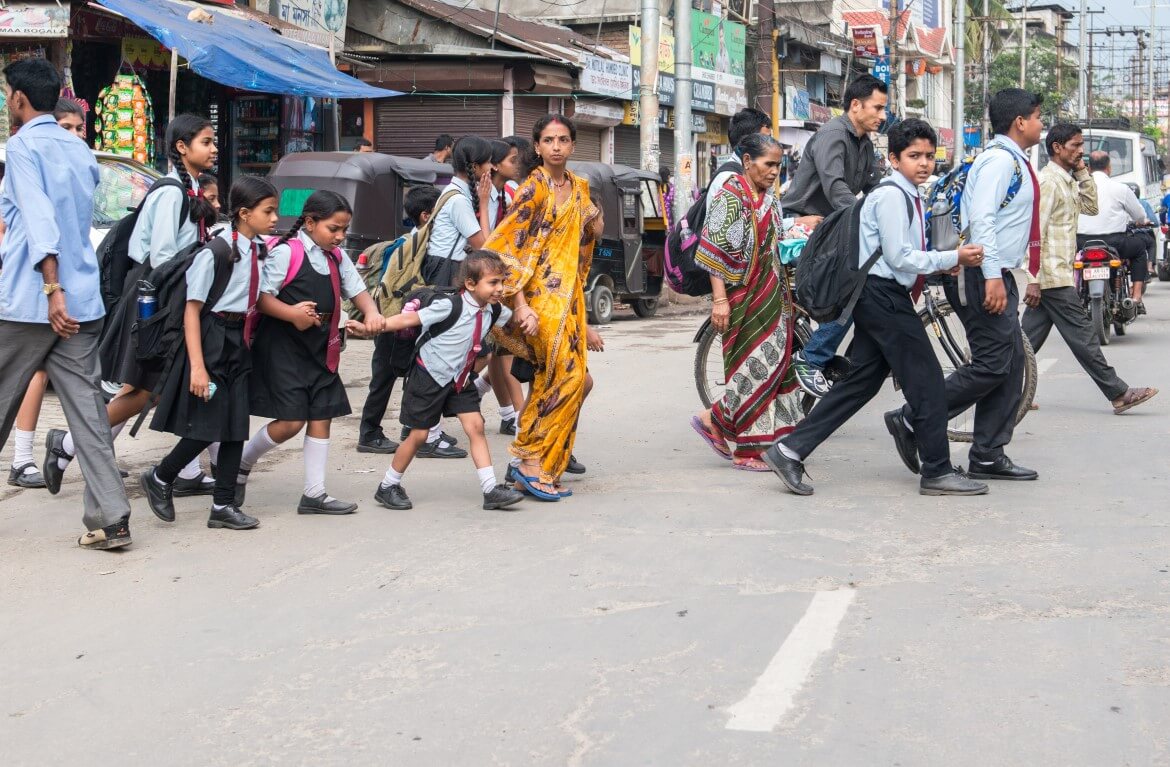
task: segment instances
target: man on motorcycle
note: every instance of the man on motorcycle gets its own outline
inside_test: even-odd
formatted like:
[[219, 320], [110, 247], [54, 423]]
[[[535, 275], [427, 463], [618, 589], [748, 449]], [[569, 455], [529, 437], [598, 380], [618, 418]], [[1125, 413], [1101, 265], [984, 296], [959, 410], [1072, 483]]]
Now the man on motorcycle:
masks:
[[1078, 215], [1083, 218], [1099, 211], [1098, 190], [1083, 161], [1084, 140], [1081, 128], [1070, 123], [1056, 123], [1048, 132], [1044, 145], [1051, 160], [1039, 173], [1040, 202], [1041, 268], [1036, 278], [1029, 278], [1024, 301], [1027, 306], [1020, 323], [1034, 350], [1039, 351], [1054, 326], [1064, 339], [1077, 361], [1111, 402], [1116, 415], [1148, 400], [1159, 392], [1153, 388], [1130, 388], [1107, 362], [1074, 285], [1073, 264]]
[[1096, 240], [1103, 241], [1118, 252], [1119, 256], [1129, 262], [1129, 269], [1133, 285], [1133, 299], [1138, 305], [1138, 314], [1145, 314], [1145, 309], [1142, 300], [1145, 282], [1148, 278], [1148, 268], [1146, 246], [1141, 235], [1127, 235], [1127, 228], [1131, 223], [1140, 226], [1151, 225], [1137, 197], [1129, 187], [1111, 177], [1111, 159], [1107, 152], [1098, 150], [1090, 154], [1088, 166], [1097, 187], [1098, 213], [1094, 215], [1081, 214], [1077, 231], [1077, 249], [1082, 249], [1087, 241]]

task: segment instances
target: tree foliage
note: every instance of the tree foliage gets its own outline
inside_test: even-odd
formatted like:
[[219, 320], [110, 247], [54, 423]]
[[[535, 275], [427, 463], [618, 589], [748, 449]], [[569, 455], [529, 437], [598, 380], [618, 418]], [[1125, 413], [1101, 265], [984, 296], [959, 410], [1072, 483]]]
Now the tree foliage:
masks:
[[[1069, 117], [1077, 88], [1077, 70], [1075, 64], [1059, 56], [1052, 41], [1044, 38], [1029, 40], [1027, 51], [1027, 68], [1025, 88], [1045, 95], [1041, 113], [1050, 121], [1058, 117]], [[989, 95], [1003, 89], [1019, 87], [1020, 71], [1020, 61], [1018, 49], [999, 53], [993, 60], [990, 72]], [[982, 103], [982, 88], [969, 87], [966, 107], [966, 117], [969, 122], [980, 122], [986, 111], [986, 105]], [[968, 0], [973, 3], [982, 0]]]

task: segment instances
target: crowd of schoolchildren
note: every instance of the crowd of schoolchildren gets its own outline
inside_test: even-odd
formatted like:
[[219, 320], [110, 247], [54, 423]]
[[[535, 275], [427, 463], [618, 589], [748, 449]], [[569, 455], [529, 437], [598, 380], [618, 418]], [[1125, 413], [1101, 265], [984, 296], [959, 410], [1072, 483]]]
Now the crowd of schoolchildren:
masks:
[[[8, 108], [17, 133], [9, 143], [0, 214], [7, 225], [0, 278], [0, 409], [4, 414], [2, 442], [17, 424], [17, 449], [9, 484], [59, 493], [66, 469], [76, 459], [85, 480], [84, 548], [113, 549], [130, 544], [129, 505], [112, 441], [134, 419], [178, 438], [172, 449], [137, 478], [155, 516], [174, 522], [176, 496], [211, 495], [209, 528], [255, 529], [261, 520], [245, 511], [248, 475], [268, 451], [303, 432], [304, 487], [296, 509], [301, 514], [349, 514], [358, 504], [330, 496], [325, 485], [331, 421], [352, 411], [338, 369], [345, 333], [375, 339], [370, 395], [363, 414], [359, 451], [395, 455], [373, 496], [390, 509], [412, 508], [401, 480], [414, 456], [457, 458], [469, 455], [438, 427], [442, 417], [457, 417], [465, 430], [486, 509], [509, 509], [527, 496], [553, 502], [573, 494], [560, 484], [561, 474], [585, 471], [570, 454], [586, 384], [584, 368], [563, 376], [552, 368], [565, 318], [546, 315], [531, 281], [538, 270], [546, 279], [555, 264], [535, 265], [558, 248], [507, 244], [514, 230], [541, 216], [576, 227], [559, 252], [573, 257], [562, 266], [577, 275], [590, 256], [601, 214], [589, 202], [587, 186], [564, 168], [576, 136], [571, 121], [555, 114], [538, 122], [534, 146], [520, 136], [498, 141], [471, 136], [456, 142], [450, 159], [456, 176], [441, 195], [432, 188], [412, 188], [404, 207], [419, 227], [411, 234], [427, 285], [391, 316], [370, 294], [367, 281], [341, 249], [353, 213], [348, 200], [328, 190], [311, 193], [291, 230], [276, 234], [279, 191], [266, 179], [245, 176], [234, 183], [223, 204], [210, 171], [218, 160], [213, 125], [197, 115], [179, 115], [168, 125], [165, 152], [173, 170], [154, 185], [138, 208], [112, 228], [96, 254], [88, 239], [98, 174], [95, 158], [71, 126], [76, 108], [54, 117], [61, 82], [51, 63], [33, 59], [6, 68]], [[501, 433], [518, 436], [506, 484], [497, 481], [480, 412], [481, 396], [494, 386], [500, 402]], [[40, 472], [31, 456], [31, 438], [47, 375], [61, 403], [70, 430], [50, 429]], [[404, 375], [401, 446], [385, 436], [381, 424], [393, 384]], [[532, 426], [554, 410], [571, 429], [554, 435], [558, 449], [541, 451]], [[505, 330], [534, 374], [527, 400], [502, 339]], [[482, 248], [512, 208], [523, 208], [491, 251]], [[102, 378], [123, 383], [117, 395], [105, 405], [99, 387]], [[574, 335], [602, 344], [580, 314]], [[565, 406], [533, 399], [552, 384]], [[572, 304], [582, 304], [581, 281], [565, 280]], [[250, 416], [269, 421], [251, 434]], [[207, 452], [211, 477], [200, 469]]]

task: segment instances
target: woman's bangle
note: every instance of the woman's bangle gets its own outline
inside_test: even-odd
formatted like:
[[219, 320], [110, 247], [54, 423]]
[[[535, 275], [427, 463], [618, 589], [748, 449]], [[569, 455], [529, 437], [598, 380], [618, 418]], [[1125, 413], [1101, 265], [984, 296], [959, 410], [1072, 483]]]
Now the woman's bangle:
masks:
[[713, 300], [713, 304], [717, 304], [728, 303], [728, 299], [725, 297], [723, 298], [718, 298]]

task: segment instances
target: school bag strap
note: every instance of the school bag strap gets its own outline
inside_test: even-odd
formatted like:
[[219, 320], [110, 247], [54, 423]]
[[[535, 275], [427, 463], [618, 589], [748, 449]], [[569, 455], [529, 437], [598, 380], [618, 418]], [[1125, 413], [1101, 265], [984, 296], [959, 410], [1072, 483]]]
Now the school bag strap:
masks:
[[[293, 281], [300, 270], [306, 255], [304, 245], [298, 237], [293, 237], [281, 243], [279, 238], [272, 238], [267, 241], [267, 245], [270, 251], [281, 244], [289, 246], [290, 250], [290, 256], [289, 265], [281, 285], [280, 290], [284, 289]], [[339, 247], [326, 252], [339, 268], [343, 255]]]
[[[838, 319], [834, 321], [843, 327], [849, 323], [853, 311], [864, 288], [866, 275], [883, 255], [883, 250], [879, 239], [879, 245], [860, 268], [860, 278], [854, 287], [849, 299]], [[892, 181], [882, 181], [870, 194], [884, 187], [892, 187], [901, 192], [905, 199], [909, 222], [913, 223], [915, 216], [915, 208], [910, 194]]]
[[219, 237], [215, 237], [207, 243], [206, 247], [213, 253], [213, 279], [203, 309], [203, 313], [208, 313], [215, 304], [222, 298], [225, 293], [233, 271], [232, 256], [232, 244]]

